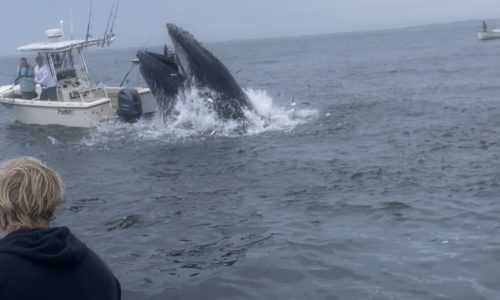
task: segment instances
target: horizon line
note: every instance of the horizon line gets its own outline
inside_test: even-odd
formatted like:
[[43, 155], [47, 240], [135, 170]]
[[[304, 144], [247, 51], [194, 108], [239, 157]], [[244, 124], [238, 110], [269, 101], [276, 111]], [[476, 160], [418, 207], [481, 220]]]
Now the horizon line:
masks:
[[[356, 34], [382, 32], [414, 29], [418, 28], [442, 25], [448, 25], [460, 23], [487, 21], [491, 21], [496, 19], [468, 19], [469, 20], [446, 21], [448, 22], [429, 23], [397, 27], [390, 27], [374, 29], [345, 31], [303, 34], [294, 34], [265, 37], [245, 38], [223, 39], [218, 40], [202, 41], [205, 44], [216, 44], [239, 43], [258, 41], [283, 40], [290, 39], [303, 38], [327, 36], [331, 36], [349, 34]], [[133, 46], [122, 46], [110, 48], [98, 49], [91, 49], [92, 52], [117, 50], [138, 49], [144, 48], [144, 46], [135, 45]], [[0, 53], [0, 57], [5, 57], [14, 56], [20, 52], [12, 52], [10, 53]], [[166, 43], [155, 45], [151, 48], [161, 47]]]

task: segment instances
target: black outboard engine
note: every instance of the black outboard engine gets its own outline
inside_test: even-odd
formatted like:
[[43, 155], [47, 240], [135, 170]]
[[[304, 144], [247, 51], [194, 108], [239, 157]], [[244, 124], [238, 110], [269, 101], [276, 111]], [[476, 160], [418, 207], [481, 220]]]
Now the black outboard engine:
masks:
[[132, 88], [125, 88], [120, 91], [118, 95], [118, 106], [117, 113], [119, 117], [122, 121], [129, 122], [135, 122], [141, 117], [142, 113], [142, 108], [141, 99], [139, 94], [137, 90]]

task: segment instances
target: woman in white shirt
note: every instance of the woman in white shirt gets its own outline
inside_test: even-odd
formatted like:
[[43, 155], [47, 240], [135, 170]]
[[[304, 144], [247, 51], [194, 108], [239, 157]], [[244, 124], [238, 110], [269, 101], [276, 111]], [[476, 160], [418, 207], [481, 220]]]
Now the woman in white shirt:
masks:
[[50, 70], [48, 66], [44, 64], [44, 60], [42, 56], [36, 56], [36, 62], [37, 64], [34, 69], [35, 78], [35, 82], [41, 86], [42, 90], [39, 100], [44, 100], [57, 101], [56, 81], [52, 75]]

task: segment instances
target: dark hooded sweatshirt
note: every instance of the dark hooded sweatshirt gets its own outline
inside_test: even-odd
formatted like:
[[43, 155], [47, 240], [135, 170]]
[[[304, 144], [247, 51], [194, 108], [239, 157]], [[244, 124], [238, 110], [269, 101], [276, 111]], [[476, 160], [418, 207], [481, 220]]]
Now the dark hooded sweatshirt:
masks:
[[0, 300], [70, 300], [113, 300], [121, 298], [120, 284], [107, 266], [94, 252], [87, 248], [85, 244], [80, 241], [65, 227], [58, 228], [27, 230], [20, 230], [9, 234], [0, 241]]

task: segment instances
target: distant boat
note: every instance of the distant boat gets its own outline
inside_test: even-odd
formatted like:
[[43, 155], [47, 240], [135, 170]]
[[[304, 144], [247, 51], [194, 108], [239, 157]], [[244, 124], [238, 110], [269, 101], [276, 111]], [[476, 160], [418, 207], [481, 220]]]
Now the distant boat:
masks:
[[500, 39], [500, 28], [496, 28], [489, 30], [488, 31], [487, 25], [485, 21], [483, 21], [482, 24], [482, 31], [477, 32], [477, 38], [480, 40], [485, 40]]

